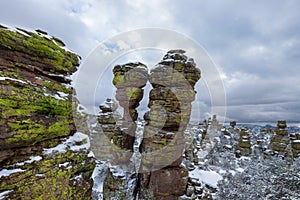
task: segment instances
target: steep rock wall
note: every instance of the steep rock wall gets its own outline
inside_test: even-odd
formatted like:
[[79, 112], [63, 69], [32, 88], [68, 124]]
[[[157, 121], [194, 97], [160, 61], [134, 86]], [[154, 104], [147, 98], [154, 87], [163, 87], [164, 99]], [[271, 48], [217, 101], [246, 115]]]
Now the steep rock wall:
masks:
[[[77, 132], [73, 119], [71, 77], [79, 65], [79, 60], [77, 55], [66, 50], [62, 41], [54, 37], [49, 36], [46, 32], [38, 30], [34, 32], [18, 29], [13, 30], [0, 25], [0, 192], [10, 199], [90, 199], [92, 183], [90, 177], [94, 167], [94, 161], [87, 157], [88, 152], [86, 148], [82, 151], [78, 151], [82, 147], [88, 147], [88, 138]], [[71, 143], [78, 146], [72, 148]]]

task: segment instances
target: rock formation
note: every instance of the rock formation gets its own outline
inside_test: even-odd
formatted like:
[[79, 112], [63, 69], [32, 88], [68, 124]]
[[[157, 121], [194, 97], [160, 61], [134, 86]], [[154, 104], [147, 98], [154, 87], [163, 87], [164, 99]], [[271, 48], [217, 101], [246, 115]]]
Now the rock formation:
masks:
[[237, 157], [244, 156], [249, 156], [251, 153], [251, 142], [249, 132], [246, 128], [242, 128], [240, 132], [239, 133], [239, 138], [236, 150], [236, 155]]
[[114, 162], [118, 162], [118, 161], [116, 157], [118, 157], [114, 154], [118, 152], [118, 150], [115, 146], [111, 144], [111, 142], [114, 138], [114, 133], [116, 128], [116, 124], [119, 119], [120, 121], [120, 116], [116, 111], [118, 107], [117, 102], [114, 101], [116, 100], [111, 99], [107, 99], [104, 103], [99, 106], [100, 110], [101, 110], [97, 118], [100, 125], [101, 126], [97, 128], [97, 133], [92, 133], [91, 138], [92, 150], [98, 160]]
[[[1, 132], [0, 139], [0, 193], [4, 192], [9, 199], [89, 199], [91, 195], [92, 182], [90, 178], [94, 167], [94, 161], [87, 157], [88, 151], [79, 151], [67, 145], [73, 143], [80, 149], [82, 145], [87, 145], [87, 137], [83, 140], [79, 139], [85, 135], [77, 132], [73, 119], [72, 102], [72, 92], [70, 75], [74, 72], [79, 64], [78, 56], [64, 49], [61, 40], [50, 36], [42, 31], [31, 32], [20, 29], [13, 30], [0, 26], [0, 127]], [[65, 144], [65, 149], [54, 148], [61, 143]], [[44, 153], [49, 151], [52, 153]]]
[[285, 130], [287, 126], [285, 120], [281, 120], [277, 122], [277, 127], [274, 131], [274, 134], [271, 140], [271, 147], [273, 151], [280, 152], [284, 153], [287, 147], [290, 142], [289, 134], [288, 134], [287, 130]]
[[295, 133], [293, 137], [291, 137], [291, 144], [294, 158], [295, 157], [296, 157], [300, 156], [300, 133]]
[[230, 121], [230, 125], [232, 129], [234, 129], [236, 125], [236, 121]]
[[141, 63], [129, 63], [122, 65], [118, 65], [114, 67], [113, 72], [114, 76], [113, 83], [117, 89], [116, 92], [116, 98], [123, 109], [123, 115], [121, 119], [115, 111], [117, 108], [117, 102], [111, 99], [107, 99], [105, 103], [100, 106], [101, 111], [98, 120], [102, 128], [101, 132], [94, 136], [93, 142], [95, 142], [94, 147], [96, 146], [97, 155], [99, 155], [101, 160], [107, 160], [113, 165], [123, 166], [123, 176], [114, 175], [113, 168], [109, 168], [104, 184], [103, 195], [105, 199], [113, 198], [116, 193], [120, 194], [119, 196], [123, 198], [134, 195], [134, 186], [130, 194], [128, 186], [129, 177], [136, 178], [134, 164], [130, 163], [130, 158], [132, 157], [136, 131], [136, 122], [138, 115], [136, 108], [139, 106], [139, 102], [142, 100], [144, 92], [142, 88], [145, 86], [148, 79], [148, 71], [146, 66]]
[[153, 88], [150, 93], [149, 107], [151, 110], [143, 116], [148, 123], [145, 127], [144, 132], [144, 137], [142, 145], [142, 153], [141, 185], [142, 189], [141, 196], [147, 191], [151, 191], [156, 199], [175, 199], [184, 194], [187, 183], [187, 178], [188, 172], [186, 168], [180, 165], [182, 161], [182, 156], [185, 145], [184, 132], [190, 119], [191, 109], [191, 103], [194, 99], [195, 95], [194, 86], [200, 78], [200, 72], [193, 60], [185, 55], [183, 50], [172, 50], [167, 53], [159, 64], [151, 71], [150, 78], [150, 82]]
[[145, 86], [148, 80], [148, 72], [147, 68], [144, 64], [140, 63], [127, 63], [129, 64], [119, 65], [115, 66], [113, 70], [114, 76], [113, 83], [117, 89], [116, 92], [116, 98], [123, 109], [123, 116], [122, 120], [118, 121], [117, 127], [114, 131], [114, 143], [121, 148], [129, 150], [133, 153], [133, 146], [135, 138], [136, 125], [135, 122], [138, 118], [138, 114], [136, 109], [143, 97], [144, 91], [142, 88]]

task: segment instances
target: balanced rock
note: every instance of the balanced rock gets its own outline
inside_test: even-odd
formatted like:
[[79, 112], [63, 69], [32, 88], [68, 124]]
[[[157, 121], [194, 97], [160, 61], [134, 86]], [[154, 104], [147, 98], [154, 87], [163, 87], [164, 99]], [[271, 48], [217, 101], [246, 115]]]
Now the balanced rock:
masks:
[[243, 128], [240, 132], [240, 136], [237, 146], [237, 153], [236, 153], [238, 157], [241, 156], [249, 156], [251, 153], [251, 144], [249, 132], [247, 129]]
[[278, 121], [277, 128], [275, 128], [273, 137], [271, 139], [271, 147], [273, 151], [284, 153], [287, 147], [290, 142], [290, 139], [287, 130], [285, 129], [286, 127], [286, 121], [280, 120], [282, 121]]
[[164, 56], [162, 60], [155, 68], [151, 70], [149, 80], [153, 88], [150, 92], [149, 107], [150, 111], [145, 114], [144, 118], [147, 122], [144, 131], [144, 137], [141, 148], [142, 154], [142, 171], [152, 171], [148, 174], [144, 174], [141, 178], [142, 191], [149, 189], [153, 192], [155, 198], [160, 199], [175, 199], [184, 194], [187, 182], [187, 169], [180, 166], [182, 160], [182, 156], [185, 146], [184, 132], [190, 119], [191, 111], [191, 104], [195, 97], [194, 86], [201, 76], [200, 70], [197, 68], [193, 59], [187, 57], [184, 50], [171, 50]]

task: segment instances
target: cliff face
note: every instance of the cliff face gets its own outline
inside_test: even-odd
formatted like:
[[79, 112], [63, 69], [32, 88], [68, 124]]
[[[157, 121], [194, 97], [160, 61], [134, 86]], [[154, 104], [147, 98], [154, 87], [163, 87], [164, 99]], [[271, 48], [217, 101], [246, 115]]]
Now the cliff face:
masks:
[[[0, 145], [0, 193], [15, 199], [31, 199], [40, 198], [45, 199], [58, 198], [62, 199], [77, 198], [88, 198], [92, 185], [90, 178], [95, 163], [87, 155], [87, 150], [81, 151], [76, 151], [87, 145], [88, 139], [85, 135], [77, 132], [73, 119], [72, 102], [72, 92], [70, 75], [75, 72], [79, 62], [78, 56], [64, 49], [64, 43], [42, 31], [29, 32], [21, 29], [11, 30], [0, 25]], [[72, 144], [76, 146], [79, 148], [73, 148]]]

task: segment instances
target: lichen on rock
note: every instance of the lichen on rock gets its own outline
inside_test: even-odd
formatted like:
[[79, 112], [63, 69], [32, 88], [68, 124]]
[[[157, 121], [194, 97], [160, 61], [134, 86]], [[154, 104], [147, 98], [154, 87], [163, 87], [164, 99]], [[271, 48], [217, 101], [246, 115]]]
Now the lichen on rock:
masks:
[[[73, 117], [73, 110], [71, 80], [70, 76], [76, 71], [79, 64], [79, 56], [62, 48], [63, 42], [56, 38], [50, 36], [44, 31], [31, 32], [18, 28], [14, 30], [0, 26], [0, 105], [1, 109], [0, 116], [0, 166], [2, 170], [10, 170], [19, 169], [19, 172], [0, 177], [0, 191], [10, 191], [6, 198], [15, 199], [88, 199], [91, 195], [92, 182], [90, 177], [95, 165], [93, 159], [88, 158], [88, 150], [78, 152], [70, 149], [59, 154], [43, 155], [44, 149], [57, 146], [77, 131]], [[30, 157], [38, 157], [42, 159], [31, 162], [26, 161]], [[89, 141], [81, 141], [82, 144]], [[66, 167], [62, 167], [65, 162]]]

